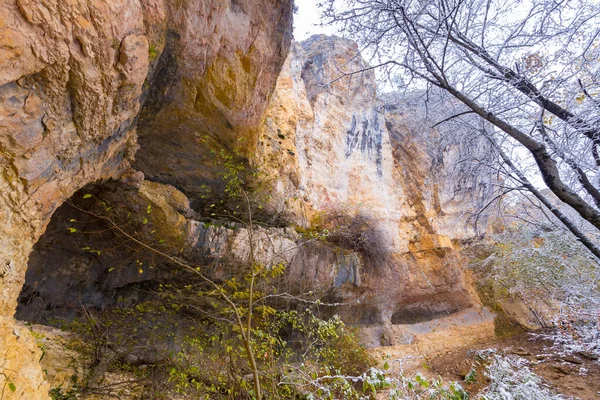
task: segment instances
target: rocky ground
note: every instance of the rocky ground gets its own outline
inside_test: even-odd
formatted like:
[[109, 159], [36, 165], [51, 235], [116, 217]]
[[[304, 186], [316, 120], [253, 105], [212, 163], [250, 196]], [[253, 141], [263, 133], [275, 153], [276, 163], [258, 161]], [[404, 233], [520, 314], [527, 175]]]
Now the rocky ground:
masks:
[[481, 344], [475, 348], [462, 348], [424, 360], [421, 364], [411, 368], [416, 372], [417, 368], [421, 370], [425, 369], [428, 375], [439, 375], [449, 381], [463, 381], [471, 368], [475, 366], [477, 379], [472, 383], [464, 383], [463, 386], [473, 398], [487, 386], [488, 382], [483, 372], [485, 364], [477, 361], [477, 350], [496, 349], [499, 354], [514, 355], [521, 357], [528, 361], [528, 367], [543, 379], [546, 384], [556, 393], [566, 397], [584, 400], [600, 399], [600, 363], [597, 355], [584, 352], [569, 354], [565, 354], [553, 347], [553, 343], [537, 334], [524, 333], [504, 340], [499, 340]]

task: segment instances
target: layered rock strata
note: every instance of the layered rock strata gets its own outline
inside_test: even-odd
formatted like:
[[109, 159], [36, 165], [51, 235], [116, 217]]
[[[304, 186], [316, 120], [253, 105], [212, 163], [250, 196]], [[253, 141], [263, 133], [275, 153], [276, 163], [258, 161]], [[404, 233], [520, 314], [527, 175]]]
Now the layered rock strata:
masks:
[[[420, 322], [475, 306], [477, 302], [464, 275], [452, 241], [472, 238], [476, 235], [471, 216], [485, 204], [492, 191], [492, 173], [484, 168], [475, 168], [475, 159], [486, 151], [485, 143], [473, 143], [458, 135], [447, 135], [432, 126], [437, 123], [424, 112], [425, 97], [387, 95], [378, 100], [374, 74], [360, 56], [356, 44], [346, 40], [323, 36], [315, 36], [304, 42], [295, 44], [281, 74], [261, 132], [254, 161], [270, 183], [271, 207], [297, 223], [309, 225], [340, 206], [366, 213], [376, 221], [385, 241], [384, 249], [394, 255], [385, 266], [380, 266], [381, 274], [361, 274], [361, 285], [339, 287], [336, 294], [340, 299], [361, 303], [344, 314], [350, 322], [362, 324], [398, 324]], [[485, 215], [479, 218], [485, 226]]]
[[[26, 331], [18, 327], [12, 318], [24, 279], [29, 253], [47, 225], [53, 212], [78, 189], [91, 182], [118, 177], [128, 171], [137, 147], [135, 128], [142, 100], [146, 99], [145, 116], [150, 116], [162, 108], [164, 98], [173, 98], [186, 113], [196, 105], [204, 112], [212, 112], [211, 108], [231, 105], [238, 113], [237, 120], [228, 121], [240, 129], [244, 118], [240, 109], [253, 109], [252, 118], [242, 129], [249, 129], [266, 105], [280, 66], [286, 56], [291, 36], [291, 1], [226, 1], [112, 0], [67, 2], [54, 0], [6, 0], [0, 8], [0, 196], [0, 338], [3, 351], [0, 357], [0, 386], [14, 388], [5, 392], [5, 399], [47, 398], [48, 389], [37, 361], [41, 355]], [[230, 90], [231, 85], [239, 87], [237, 94]], [[243, 77], [244, 84], [239, 83], [235, 73]], [[216, 95], [211, 90], [224, 84]]]

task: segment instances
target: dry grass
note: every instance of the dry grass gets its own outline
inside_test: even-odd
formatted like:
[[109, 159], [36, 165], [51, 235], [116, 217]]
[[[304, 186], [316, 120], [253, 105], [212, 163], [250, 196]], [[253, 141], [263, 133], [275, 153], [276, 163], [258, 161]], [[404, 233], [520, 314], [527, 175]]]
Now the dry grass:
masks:
[[317, 225], [328, 232], [327, 241], [337, 246], [360, 254], [365, 264], [371, 271], [375, 272], [382, 271], [385, 266], [389, 263], [391, 254], [390, 247], [389, 238], [382, 226], [380, 221], [375, 218], [364, 210], [338, 205], [329, 207], [322, 212], [315, 221]]

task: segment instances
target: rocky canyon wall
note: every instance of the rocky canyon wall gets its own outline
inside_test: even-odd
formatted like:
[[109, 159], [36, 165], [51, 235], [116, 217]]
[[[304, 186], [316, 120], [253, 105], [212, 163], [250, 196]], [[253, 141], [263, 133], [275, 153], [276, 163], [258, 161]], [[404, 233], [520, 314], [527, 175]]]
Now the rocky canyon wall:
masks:
[[[286, 56], [291, 37], [291, 1], [205, 1], [133, 0], [74, 1], [46, 0], [40, 1], [5, 0], [0, 8], [0, 185], [0, 368], [0, 382], [6, 399], [47, 398], [48, 389], [38, 362], [41, 355], [28, 332], [16, 325], [13, 317], [32, 247], [43, 233], [54, 211], [78, 189], [91, 182], [119, 177], [128, 172], [137, 148], [136, 124], [143, 104], [142, 121], [149, 121], [166, 106], [174, 114], [187, 114], [196, 109], [229, 126], [229, 140], [256, 124], [273, 88], [279, 68]], [[165, 116], [166, 124], [173, 127], [174, 117]], [[141, 129], [145, 139], [149, 131]]]
[[355, 43], [343, 39], [319, 35], [301, 43], [295, 43], [280, 76], [260, 134], [253, 160], [256, 167], [264, 172], [269, 183], [273, 210], [279, 210], [299, 224], [308, 224], [316, 212], [334, 204], [351, 204], [365, 209], [386, 226], [393, 251], [401, 253], [420, 248], [418, 242], [433, 241], [427, 248], [450, 246], [449, 241], [474, 237], [477, 233], [472, 216], [490, 196], [493, 178], [490, 172], [471, 159], [485, 154], [489, 147], [480, 139], [465, 140], [464, 135], [433, 128], [441, 112], [430, 116], [424, 110], [427, 97], [425, 93], [378, 96], [374, 72], [355, 73], [369, 66], [357, 55], [358, 49]]
[[[258, 170], [270, 213], [282, 215], [287, 227], [261, 228], [260, 257], [288, 263], [288, 291], [318, 290], [347, 305], [337, 310], [347, 322], [361, 326], [365, 342], [372, 347], [410, 344], [422, 332], [435, 331], [439, 317], [459, 316], [441, 324], [463, 326], [489, 320], [489, 315], [482, 312], [454, 249], [455, 241], [475, 237], [468, 210], [480, 209], [491, 193], [490, 173], [455, 166], [465, 153], [483, 151], [481, 145], [448, 139], [423, 113], [419, 96], [415, 95], [412, 103], [389, 95], [378, 99], [374, 72], [352, 73], [367, 67], [353, 42], [319, 35], [304, 42], [291, 44], [292, 1], [250, 0], [245, 1], [105, 0], [100, 1], [6, 0], [0, 11], [0, 196], [0, 386], [12, 383], [5, 399], [47, 398], [48, 387], [38, 362], [41, 355], [28, 331], [13, 318], [21, 292], [20, 319], [42, 323], [52, 310], [68, 317], [69, 303], [76, 300], [97, 308], [116, 304], [123, 295], [134, 296], [138, 287], [161, 277], [156, 273], [138, 274], [136, 269], [107, 275], [108, 266], [117, 262], [118, 253], [92, 257], [63, 228], [71, 217], [64, 202], [85, 185], [113, 180], [102, 188], [113, 199], [136, 209], [151, 203], [164, 226], [186, 238], [190, 247], [244, 259], [248, 231], [225, 222], [205, 224], [202, 218], [204, 189], [221, 185], [213, 153], [223, 150]], [[373, 219], [386, 261], [376, 266], [357, 251], [326, 242], [300, 249], [301, 233], [340, 208]]]
[[[472, 159], [485, 153], [486, 143], [463, 141], [460, 135], [447, 135], [432, 126], [436, 123], [423, 112], [425, 96], [377, 96], [374, 73], [360, 57], [355, 43], [334, 37], [315, 36], [304, 42], [295, 44], [281, 74], [260, 135], [254, 162], [268, 179], [273, 209], [281, 211], [298, 224], [309, 224], [340, 207], [353, 209], [374, 219], [383, 233], [384, 248], [395, 256], [381, 275], [365, 274], [360, 285], [339, 294], [345, 301], [358, 300], [361, 305], [348, 312], [347, 318], [357, 323], [399, 324], [417, 322], [471, 307], [477, 303], [465, 278], [452, 241], [476, 237], [473, 213], [484, 205], [492, 192], [492, 172], [484, 169], [474, 171]], [[485, 226], [485, 215], [479, 220]]]

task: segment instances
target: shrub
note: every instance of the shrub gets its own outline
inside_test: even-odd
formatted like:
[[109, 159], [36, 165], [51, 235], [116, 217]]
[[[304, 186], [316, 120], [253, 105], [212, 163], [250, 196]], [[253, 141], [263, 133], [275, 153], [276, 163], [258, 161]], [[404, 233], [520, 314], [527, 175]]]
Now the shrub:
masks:
[[480, 284], [489, 287], [489, 291], [509, 298], [521, 300], [529, 309], [543, 328], [552, 327], [556, 328], [552, 338], [566, 350], [584, 350], [600, 353], [600, 316], [598, 312], [600, 308], [600, 267], [595, 259], [577, 242], [560, 230], [537, 229], [526, 225], [518, 225], [506, 230], [502, 233], [491, 238], [494, 243], [491, 247], [490, 252], [480, 259], [471, 263], [471, 267], [478, 276]]
[[[294, 398], [300, 393], [313, 393], [309, 380], [332, 374], [360, 374], [368, 368], [371, 359], [338, 317], [326, 319], [317, 317], [312, 311], [323, 304], [306, 298], [296, 304], [292, 295], [284, 297], [288, 308], [282, 309], [281, 295], [272, 285], [285, 271], [285, 265], [260, 265], [251, 253], [246, 262], [205, 258], [195, 259], [183, 249], [163, 240], [155, 229], [155, 217], [160, 212], [147, 205], [140, 213], [128, 211], [97, 196], [85, 194], [81, 197], [79, 211], [85, 214], [84, 205], [89, 204], [91, 220], [105, 222], [114, 238], [114, 244], [107, 240], [109, 250], [126, 243], [134, 254], [147, 253], [152, 268], [163, 272], [144, 285], [144, 294], [138, 298], [120, 302], [116, 309], [103, 311], [83, 310], [83, 318], [66, 326], [86, 339], [79, 349], [89, 355], [89, 374], [82, 378], [78, 393], [114, 392], [112, 388], [119, 387], [106, 379], [107, 373], [120, 373], [124, 371], [135, 376], [137, 393], [156, 399], [177, 397], [188, 398]], [[77, 218], [78, 225], [70, 230], [74, 235], [91, 234], [98, 231], [85, 229], [85, 219]], [[337, 395], [343, 393], [335, 381], [320, 384]], [[147, 262], [141, 256], [136, 265], [142, 271]], [[263, 396], [256, 396], [258, 387]]]
[[513, 355], [506, 356], [498, 354], [492, 350], [478, 352], [478, 357], [487, 363], [485, 375], [489, 381], [489, 385], [484, 390], [482, 394], [479, 398], [483, 400], [528, 399], [547, 400], [557, 400], [564, 399], [564, 396], [553, 393], [551, 389], [546, 386], [541, 378], [529, 369], [527, 360]]
[[364, 210], [360, 209], [354, 209], [348, 206], [333, 206], [327, 208], [314, 219], [313, 224], [319, 229], [327, 231], [327, 241], [342, 248], [359, 253], [363, 257], [363, 261], [375, 272], [380, 271], [389, 262], [390, 254], [390, 247], [389, 238], [378, 220]]

